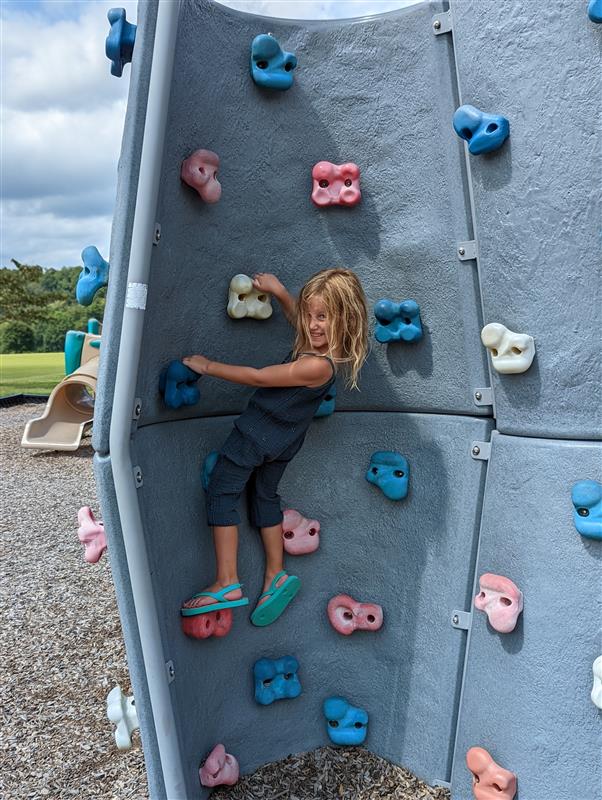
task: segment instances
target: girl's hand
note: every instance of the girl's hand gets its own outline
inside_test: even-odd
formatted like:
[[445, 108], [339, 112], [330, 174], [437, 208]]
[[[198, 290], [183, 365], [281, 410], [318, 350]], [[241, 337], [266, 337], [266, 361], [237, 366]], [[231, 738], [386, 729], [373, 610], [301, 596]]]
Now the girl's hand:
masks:
[[254, 288], [260, 291], [278, 295], [283, 286], [279, 279], [274, 275], [270, 273], [264, 273], [260, 272], [254, 274], [252, 280]]
[[207, 373], [208, 365], [211, 363], [210, 360], [202, 355], [195, 355], [182, 358], [182, 362], [186, 366], [199, 374], [203, 375]]

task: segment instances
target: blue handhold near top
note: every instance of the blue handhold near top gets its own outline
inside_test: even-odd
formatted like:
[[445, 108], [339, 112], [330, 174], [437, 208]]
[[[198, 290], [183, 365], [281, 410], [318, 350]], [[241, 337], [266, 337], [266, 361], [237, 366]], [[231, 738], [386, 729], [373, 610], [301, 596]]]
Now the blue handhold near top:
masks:
[[313, 418], [319, 418], [331, 415], [335, 411], [336, 391], [336, 386], [333, 385], [321, 402]]
[[266, 34], [260, 34], [253, 40], [251, 50], [251, 74], [256, 84], [265, 88], [280, 90], [287, 90], [293, 85], [293, 72], [297, 64], [297, 60], [294, 54], [282, 50], [278, 42], [273, 36]]
[[335, 744], [342, 745], [358, 745], [363, 743], [367, 735], [368, 715], [365, 710], [352, 706], [344, 697], [336, 696], [323, 700], [323, 713], [327, 721], [329, 739]]
[[381, 343], [396, 341], [416, 342], [422, 338], [423, 332], [420, 315], [420, 308], [414, 300], [407, 300], [397, 303], [384, 299], [377, 302], [374, 307], [374, 311], [377, 321], [375, 328], [375, 338]]
[[500, 148], [510, 133], [510, 125], [508, 119], [501, 115], [483, 112], [471, 105], [463, 105], [456, 110], [453, 117], [453, 127], [458, 136], [468, 142], [469, 152], [474, 155], [492, 152]]
[[95, 318], [89, 318], [87, 324], [87, 333], [93, 335], [100, 335], [100, 322]]
[[302, 688], [297, 675], [299, 664], [293, 656], [285, 656], [279, 659], [262, 658], [255, 662], [253, 669], [255, 688], [255, 701], [262, 705], [268, 705], [278, 700], [297, 697], [301, 694]]
[[126, 20], [126, 12], [124, 8], [113, 8], [108, 11], [107, 15], [111, 28], [106, 40], [105, 47], [106, 56], [111, 60], [111, 74], [117, 77], [121, 77], [125, 64], [131, 63], [136, 34], [136, 26]]
[[212, 451], [204, 458], [201, 474], [201, 482], [204, 490], [207, 491], [211, 475], [219, 457], [219, 451]]
[[181, 361], [174, 360], [160, 373], [159, 390], [163, 397], [165, 405], [173, 409], [177, 409], [184, 405], [194, 405], [200, 400], [200, 392], [196, 383], [199, 379], [200, 375], [184, 365]]
[[602, 540], [602, 484], [594, 480], [582, 480], [573, 485], [571, 497], [574, 508], [573, 517], [576, 529], [582, 535], [588, 538]]
[[588, 7], [588, 16], [591, 21], [595, 23], [602, 23], [602, 0], [590, 0]]
[[65, 364], [65, 375], [69, 375], [76, 370], [80, 366], [83, 347], [85, 339], [85, 333], [81, 331], [75, 331], [71, 330], [66, 333], [64, 350]]
[[109, 263], [103, 259], [98, 250], [95, 246], [88, 246], [82, 251], [81, 255], [83, 262], [83, 269], [79, 276], [76, 287], [76, 298], [78, 303], [86, 307], [91, 304], [97, 291], [108, 284]]
[[409, 485], [409, 463], [402, 455], [394, 451], [378, 451], [372, 454], [370, 465], [365, 476], [367, 481], [378, 486], [388, 499], [399, 501], [407, 496]]

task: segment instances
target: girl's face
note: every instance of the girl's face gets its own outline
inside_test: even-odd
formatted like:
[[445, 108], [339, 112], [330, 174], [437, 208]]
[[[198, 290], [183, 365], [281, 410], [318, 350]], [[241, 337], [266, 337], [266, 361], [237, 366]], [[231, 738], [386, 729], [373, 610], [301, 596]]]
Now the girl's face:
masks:
[[314, 350], [320, 352], [324, 352], [328, 350], [329, 323], [327, 310], [325, 305], [320, 297], [314, 296], [307, 302], [305, 313], [305, 319], [309, 332], [311, 345]]

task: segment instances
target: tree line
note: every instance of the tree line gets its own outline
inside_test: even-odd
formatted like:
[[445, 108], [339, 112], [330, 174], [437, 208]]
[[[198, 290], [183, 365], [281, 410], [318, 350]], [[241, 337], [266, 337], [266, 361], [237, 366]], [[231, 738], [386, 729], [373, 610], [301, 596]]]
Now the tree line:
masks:
[[90, 306], [84, 307], [78, 304], [75, 297], [75, 289], [82, 267], [44, 268], [38, 265], [25, 265], [11, 258], [14, 267], [0, 267], [0, 353], [43, 352], [63, 351], [65, 335], [68, 330], [85, 330], [90, 316], [102, 321], [104, 311], [106, 288], [99, 290]]

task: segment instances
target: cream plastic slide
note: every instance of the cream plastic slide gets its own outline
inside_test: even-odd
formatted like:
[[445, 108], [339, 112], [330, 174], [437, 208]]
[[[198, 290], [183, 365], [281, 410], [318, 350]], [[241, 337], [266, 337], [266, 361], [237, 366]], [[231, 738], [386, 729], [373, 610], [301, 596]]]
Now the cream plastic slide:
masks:
[[53, 390], [47, 402], [43, 416], [27, 422], [21, 443], [23, 447], [29, 448], [74, 451], [78, 449], [85, 427], [92, 422], [93, 417], [99, 358], [98, 349], [92, 343], [101, 337], [86, 335], [86, 340], [82, 350], [82, 365], [62, 380]]

